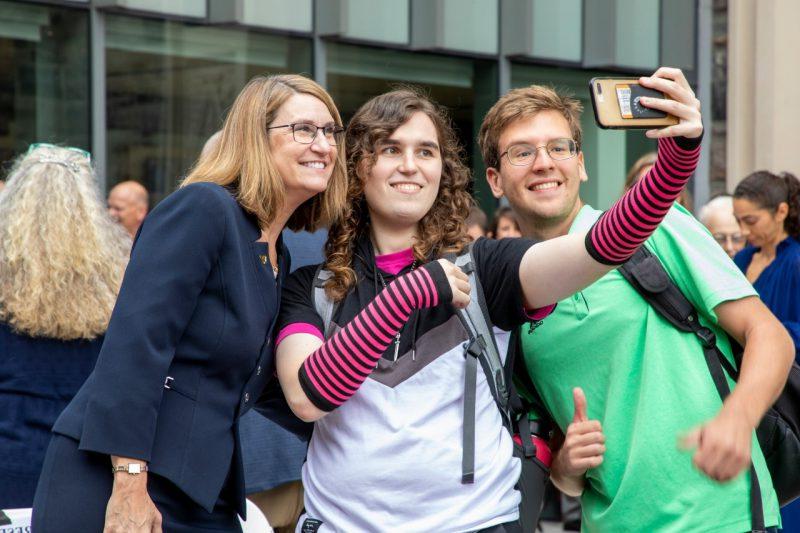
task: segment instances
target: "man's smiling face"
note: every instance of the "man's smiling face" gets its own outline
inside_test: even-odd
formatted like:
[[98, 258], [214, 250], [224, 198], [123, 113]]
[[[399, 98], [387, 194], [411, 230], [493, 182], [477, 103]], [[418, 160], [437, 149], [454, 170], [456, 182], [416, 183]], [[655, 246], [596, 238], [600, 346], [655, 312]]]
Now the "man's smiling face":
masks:
[[553, 161], [543, 146], [555, 139], [572, 139], [572, 133], [565, 117], [557, 111], [547, 110], [513, 122], [503, 130], [498, 142], [498, 153], [502, 154], [515, 145], [524, 144], [533, 147], [540, 147], [533, 162], [525, 166], [512, 166], [506, 154], [500, 158], [499, 169], [492, 169], [486, 174], [495, 197], [505, 196], [518, 215], [527, 219], [548, 221], [558, 223], [574, 215], [580, 208], [579, 190], [580, 182], [587, 180], [582, 152], [571, 158]]

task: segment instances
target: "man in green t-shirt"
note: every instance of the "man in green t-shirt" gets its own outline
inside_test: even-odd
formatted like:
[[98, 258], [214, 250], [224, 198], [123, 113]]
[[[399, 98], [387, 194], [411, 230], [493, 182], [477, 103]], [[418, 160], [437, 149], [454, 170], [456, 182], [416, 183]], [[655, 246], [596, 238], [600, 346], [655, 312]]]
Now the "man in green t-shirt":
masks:
[[[704, 228], [684, 209], [676, 205], [646, 244], [701, 315], [699, 320], [717, 334], [723, 353], [733, 359], [725, 331], [745, 347], [740, 382], [722, 405], [695, 336], [679, 332], [659, 315], [616, 270], [611, 272], [589, 287], [558, 303], [556, 311], [539, 325], [523, 326], [521, 337], [525, 363], [545, 406], [563, 434], [553, 462], [552, 480], [566, 493], [581, 496], [584, 529], [591, 531], [745, 531], [751, 530], [749, 465], [752, 457], [761, 486], [765, 525], [770, 528], [779, 525], [779, 506], [753, 429], [782, 389], [794, 354], [790, 338], [755, 294], [754, 290]], [[582, 151], [573, 156], [560, 152], [556, 140], [571, 139], [580, 147], [580, 103], [543, 86], [533, 86], [510, 91], [495, 104], [484, 120], [479, 137], [489, 183], [496, 198], [505, 196], [516, 212], [524, 235], [541, 241], [590, 227], [601, 213], [580, 201], [579, 184], [587, 179]], [[669, 93], [692, 90], [679, 70], [662, 68], [641, 84]], [[680, 116], [690, 113], [686, 104], [674, 101], [649, 105]], [[658, 138], [658, 131], [649, 131], [647, 137]]]

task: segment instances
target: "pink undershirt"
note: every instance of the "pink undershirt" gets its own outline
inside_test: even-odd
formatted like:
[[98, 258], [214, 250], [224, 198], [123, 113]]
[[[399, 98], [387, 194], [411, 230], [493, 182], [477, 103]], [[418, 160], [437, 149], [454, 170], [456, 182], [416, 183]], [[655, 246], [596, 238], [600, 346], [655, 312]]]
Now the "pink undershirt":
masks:
[[[413, 249], [409, 248], [398, 252], [376, 256], [375, 261], [377, 268], [392, 275], [396, 275], [406, 267], [412, 264], [414, 260]], [[281, 329], [275, 342], [276, 348], [288, 335], [299, 334], [310, 334], [324, 341], [324, 336], [320, 330], [313, 324], [299, 322], [290, 324]], [[556, 305], [554, 304], [547, 306], [532, 310], [525, 309], [525, 313], [528, 319], [532, 321], [542, 320], [552, 312]]]

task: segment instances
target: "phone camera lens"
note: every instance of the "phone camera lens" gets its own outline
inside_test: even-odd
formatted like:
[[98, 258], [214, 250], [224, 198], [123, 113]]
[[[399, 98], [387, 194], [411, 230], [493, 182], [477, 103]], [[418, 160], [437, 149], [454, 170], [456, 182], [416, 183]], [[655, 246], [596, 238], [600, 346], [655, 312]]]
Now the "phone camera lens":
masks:
[[598, 95], [601, 95], [602, 93], [602, 86], [599, 82], [597, 83], [596, 84], [596, 90]]

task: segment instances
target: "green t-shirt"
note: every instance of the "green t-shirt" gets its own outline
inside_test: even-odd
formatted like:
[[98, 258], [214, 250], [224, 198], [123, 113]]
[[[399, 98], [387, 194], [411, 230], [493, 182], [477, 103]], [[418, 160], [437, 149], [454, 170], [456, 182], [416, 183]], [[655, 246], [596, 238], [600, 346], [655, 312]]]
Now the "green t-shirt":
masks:
[[[522, 325], [522, 343], [526, 365], [541, 397], [563, 431], [573, 418], [572, 387], [581, 386], [586, 394], [589, 418], [601, 420], [607, 441], [603, 464], [587, 472], [587, 485], [582, 496], [583, 528], [587, 531], [721, 531], [742, 532], [750, 530], [749, 477], [747, 471], [729, 483], [715, 483], [693, 467], [691, 453], [677, 449], [677, 438], [694, 427], [714, 417], [722, 405], [695, 336], [680, 332], [654, 311], [617, 271], [612, 271], [583, 291], [559, 302], [555, 311], [534, 330]], [[674, 207], [646, 245], [661, 261], [676, 284], [699, 311], [702, 324], [721, 334], [713, 308], [723, 302], [757, 294], [751, 285], [705, 229], [681, 207]], [[761, 486], [766, 526], [776, 526], [779, 520], [779, 508], [768, 471], [754, 433], [753, 454]], [[569, 231], [586, 231], [602, 213], [584, 205]], [[731, 349], [723, 334], [718, 345], [731, 360]]]

